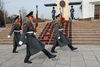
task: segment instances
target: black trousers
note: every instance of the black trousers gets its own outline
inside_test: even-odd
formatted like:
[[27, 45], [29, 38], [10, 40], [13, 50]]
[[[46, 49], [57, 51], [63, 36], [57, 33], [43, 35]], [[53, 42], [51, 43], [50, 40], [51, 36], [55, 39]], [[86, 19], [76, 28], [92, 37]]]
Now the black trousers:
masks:
[[31, 56], [28, 44], [26, 44], [26, 56], [24, 60], [25, 61], [29, 61], [30, 56]]
[[57, 40], [55, 38], [54, 43], [54, 44], [51, 50], [51, 51], [55, 51], [55, 48], [59, 45]]
[[[58, 45], [59, 47], [59, 44], [57, 40], [55, 38], [54, 43], [54, 44], [51, 50], [51, 51], [55, 51], [55, 49]], [[70, 49], [73, 49], [73, 47], [71, 43], [69, 44], [67, 44]]]
[[17, 46], [18, 46], [16, 41], [14, 39], [13, 42], [13, 52], [16, 52]]

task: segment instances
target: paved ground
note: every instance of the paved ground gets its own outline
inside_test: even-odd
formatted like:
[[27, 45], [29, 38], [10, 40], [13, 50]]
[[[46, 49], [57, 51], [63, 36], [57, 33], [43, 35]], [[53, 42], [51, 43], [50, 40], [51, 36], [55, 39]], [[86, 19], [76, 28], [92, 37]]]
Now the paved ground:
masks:
[[6, 28], [1, 28], [0, 26], [0, 32]]
[[[12, 51], [12, 45], [0, 45], [0, 67], [100, 67], [100, 45], [76, 45], [74, 45], [80, 49], [77, 50], [72, 52], [68, 47], [59, 48], [59, 46], [56, 50], [59, 52], [56, 55], [58, 56], [54, 59], [49, 59], [41, 52], [31, 57], [30, 60], [34, 63], [30, 64], [27, 64], [23, 62], [25, 55], [25, 45], [18, 48], [19, 53], [18, 54], [14, 54], [10, 51]], [[51, 46], [46, 46], [46, 50], [47, 48], [50, 52]]]

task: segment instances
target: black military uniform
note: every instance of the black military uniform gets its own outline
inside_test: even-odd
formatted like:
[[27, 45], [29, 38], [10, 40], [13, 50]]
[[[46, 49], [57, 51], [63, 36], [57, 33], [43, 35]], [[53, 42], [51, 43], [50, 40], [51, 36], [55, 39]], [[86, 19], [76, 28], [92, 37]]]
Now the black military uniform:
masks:
[[[70, 39], [64, 35], [62, 30], [60, 26], [60, 21], [56, 20], [55, 23], [55, 27], [54, 25], [55, 30], [56, 38], [55, 36], [54, 44], [51, 50], [52, 53], [57, 53], [55, 50], [56, 46], [58, 46], [62, 47], [68, 45], [68, 47], [72, 50], [76, 50], [78, 48], [75, 48], [71, 45], [70, 40]], [[60, 19], [60, 14], [59, 14], [55, 17], [58, 18], [59, 17]]]
[[55, 20], [55, 15], [56, 11], [54, 6], [53, 9], [51, 13], [52, 13], [52, 19]]
[[16, 51], [17, 47], [18, 45], [19, 47], [19, 41], [21, 36], [20, 32], [21, 28], [21, 24], [18, 22], [16, 22], [16, 19], [19, 19], [19, 16], [16, 16], [14, 19], [15, 21], [12, 26], [11, 30], [8, 36], [9, 39], [12, 34], [14, 31], [13, 44], [13, 51], [11, 52], [15, 53], [19, 53]]
[[71, 19], [74, 19], [74, 9], [72, 5], [70, 11]]
[[[23, 42], [25, 38], [26, 35], [27, 46], [26, 50], [27, 48], [26, 52], [26, 56], [24, 62], [27, 63], [31, 63], [33, 62], [29, 61], [30, 56], [35, 54], [39, 52], [39, 51], [43, 51], [46, 56], [48, 56], [48, 58], [53, 58], [57, 56], [55, 55], [53, 55], [48, 52], [45, 48], [45, 45], [38, 40], [35, 36], [33, 30], [34, 32], [34, 24], [33, 26], [32, 21], [29, 20], [25, 21], [25, 22], [23, 26], [23, 33], [21, 37], [21, 39], [19, 43], [21, 45]], [[28, 18], [30, 17], [33, 18], [33, 12], [31, 12], [25, 17], [29, 17]]]

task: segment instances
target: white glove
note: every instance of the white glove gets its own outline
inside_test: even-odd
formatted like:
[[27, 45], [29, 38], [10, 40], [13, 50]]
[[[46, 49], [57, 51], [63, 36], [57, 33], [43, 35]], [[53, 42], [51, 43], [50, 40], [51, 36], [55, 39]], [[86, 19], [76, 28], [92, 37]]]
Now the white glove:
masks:
[[36, 33], [33, 34], [36, 35]]
[[20, 47], [23, 43], [22, 41], [19, 41], [19, 42]]
[[62, 31], [64, 29], [59, 29], [59, 31]]
[[60, 39], [60, 37], [57, 38]]
[[12, 36], [8, 35], [8, 39], [9, 38]]

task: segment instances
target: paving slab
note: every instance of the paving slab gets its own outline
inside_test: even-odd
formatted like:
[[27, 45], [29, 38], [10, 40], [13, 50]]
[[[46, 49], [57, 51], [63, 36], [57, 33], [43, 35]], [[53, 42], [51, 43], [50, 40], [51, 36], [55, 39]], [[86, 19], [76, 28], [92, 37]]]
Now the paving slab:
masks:
[[[32, 61], [32, 64], [30, 64], [24, 63], [24, 59], [26, 54], [26, 46], [24, 45], [20, 47], [17, 48], [19, 49], [17, 49], [19, 53], [15, 54], [12, 53], [12, 47], [14, 46], [10, 45], [0, 45], [0, 67], [100, 67], [100, 45], [75, 45], [73, 46], [78, 47], [78, 50], [72, 51], [66, 46], [62, 48], [58, 47], [57, 46], [56, 50], [58, 53], [54, 54], [58, 56], [57, 57], [52, 59], [48, 59], [48, 57], [44, 55], [44, 53], [40, 51], [40, 52], [32, 56], [31, 56], [30, 60]], [[51, 49], [52, 45], [46, 45], [46, 48], [49, 52]]]

